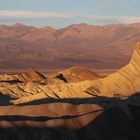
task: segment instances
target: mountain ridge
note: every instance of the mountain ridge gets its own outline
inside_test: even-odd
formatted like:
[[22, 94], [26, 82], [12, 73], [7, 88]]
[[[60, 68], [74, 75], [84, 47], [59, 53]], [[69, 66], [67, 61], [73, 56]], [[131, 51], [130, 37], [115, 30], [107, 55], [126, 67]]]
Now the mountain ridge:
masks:
[[[131, 24], [127, 25], [123, 24], [119, 24], [99, 26], [84, 24], [85, 23], [79, 24], [74, 24], [64, 28], [60, 29], [56, 29], [52, 27], [48, 26], [39, 28], [25, 25], [17, 23], [11, 26], [5, 25], [0, 25], [0, 58], [1, 56], [0, 65], [0, 69], [25, 69], [30, 67], [34, 67], [36, 69], [46, 69], [47, 67], [54, 70], [57, 69], [61, 69], [69, 67], [76, 65], [81, 65], [86, 66], [93, 69], [117, 69], [127, 64], [133, 49], [134, 44], [140, 40], [140, 33], [139, 31], [140, 27], [140, 23]], [[17, 64], [13, 63], [16, 61]]]

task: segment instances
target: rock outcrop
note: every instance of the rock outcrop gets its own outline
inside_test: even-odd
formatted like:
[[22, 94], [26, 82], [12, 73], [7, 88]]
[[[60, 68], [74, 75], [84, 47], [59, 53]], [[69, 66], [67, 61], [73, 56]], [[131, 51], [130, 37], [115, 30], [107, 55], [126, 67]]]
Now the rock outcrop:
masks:
[[[10, 102], [16, 104], [24, 103], [28, 102], [45, 98], [58, 98], [56, 99], [65, 98], [77, 98], [77, 97], [81, 98], [88, 97], [92, 97], [91, 95], [84, 92], [86, 89], [90, 87], [93, 79], [97, 79], [101, 77], [100, 76], [93, 72], [86, 69], [87, 68], [79, 67], [73, 67], [68, 69], [61, 72], [56, 73], [51, 76], [45, 77], [38, 72], [34, 70], [31, 70], [25, 73], [14, 75], [2, 75], [0, 78], [1, 78], [0, 89], [1, 94], [8, 96], [12, 99], [14, 99]], [[63, 74], [64, 76], [62, 77], [59, 75]], [[80, 81], [78, 82], [73, 82], [75, 81]]]
[[93, 81], [92, 87], [91, 87], [86, 91], [89, 92], [91, 94], [96, 92], [98, 96], [110, 96], [108, 97], [117, 96], [129, 96], [140, 91], [140, 43], [137, 43], [134, 49], [134, 51], [131, 59], [128, 65], [122, 68], [116, 72], [110, 75], [103, 79], [98, 79], [100, 80]]
[[[18, 80], [20, 80], [24, 82], [22, 83], [10, 84], [5, 86], [1, 86], [0, 89], [1, 94], [8, 96], [13, 99], [10, 102], [14, 104], [19, 104], [29, 102], [36, 100], [47, 98], [54, 98], [58, 99], [71, 98], [89, 98], [97, 96], [118, 97], [122, 98], [126, 98], [134, 93], [139, 92], [140, 90], [140, 60], [140, 44], [138, 43], [137, 43], [132, 56], [130, 63], [116, 72], [104, 78], [101, 78], [96, 74], [92, 72], [85, 70], [84, 68], [74, 67], [70, 69], [60, 72], [60, 74], [53, 75], [52, 77], [46, 78], [37, 72], [35, 72], [25, 73], [18, 76]], [[51, 82], [48, 80], [52, 80]]]
[[23, 73], [19, 74], [8, 74], [0, 75], [0, 81], [2, 82], [6, 81], [4, 82], [8, 81], [6, 82], [12, 82], [13, 80], [13, 83], [17, 81], [18, 82], [26, 82], [24, 83], [28, 82], [32, 82], [30, 81], [35, 82], [40, 82], [45, 79], [47, 78], [35, 70], [33, 69], [29, 69], [29, 70]]
[[67, 69], [63, 71], [57, 72], [59, 73], [54, 76], [57, 77], [63, 80], [68, 83], [73, 82], [78, 82], [88, 80], [95, 80], [101, 78], [101, 76], [100, 76], [96, 73], [91, 71], [84, 67], [80, 66], [74, 66], [72, 67]]
[[13, 100], [11, 100], [11, 103], [18, 104], [29, 102], [36, 100], [48, 98], [62, 99], [67, 98], [84, 98], [93, 97], [93, 95], [90, 95], [84, 91], [92, 85], [92, 81], [84, 81], [82, 82], [71, 83], [65, 84], [67, 83], [59, 84], [48, 85], [44, 85], [37, 83], [29, 82], [26, 84], [20, 84], [7, 86], [5, 89], [5, 87], [1, 87], [0, 90], [0, 92], [4, 95], [10, 96]]
[[44, 80], [41, 82], [48, 85], [49, 84], [59, 84], [66, 83], [79, 82], [87, 80], [95, 80], [101, 78], [101, 76], [94, 72], [90, 70], [85, 67], [81, 66], [74, 66], [72, 67], [71, 67], [62, 71], [60, 71], [51, 75], [47, 77], [48, 78]]

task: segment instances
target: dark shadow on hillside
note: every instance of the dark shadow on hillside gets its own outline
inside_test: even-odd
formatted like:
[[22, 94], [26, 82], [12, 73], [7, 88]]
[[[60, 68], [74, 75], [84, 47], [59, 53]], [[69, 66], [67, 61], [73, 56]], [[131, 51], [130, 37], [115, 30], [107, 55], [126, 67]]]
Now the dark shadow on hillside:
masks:
[[140, 114], [140, 107], [129, 106], [129, 110], [130, 108], [132, 115], [133, 113], [133, 118], [131, 118], [119, 107], [115, 107], [111, 109], [109, 109], [105, 111], [97, 118], [89, 124], [86, 126], [78, 130], [74, 130], [64, 127], [53, 128], [43, 127], [24, 127], [26, 126], [17, 127], [17, 125], [14, 126], [16, 127], [8, 128], [0, 128], [0, 138], [3, 140], [54, 140], [139, 140], [140, 136], [140, 127], [139, 129], [140, 122], [140, 118], [139, 120]]
[[58, 128], [54, 128], [38, 127], [16, 127], [12, 128], [0, 128], [0, 139], [3, 140], [78, 140], [77, 135], [75, 132], [67, 128], [62, 127]]
[[[3, 140], [36, 140], [139, 140], [140, 136], [140, 103], [140, 93], [137, 93], [127, 98], [129, 99], [122, 100], [117, 98], [98, 97], [90, 99], [74, 99], [61, 100], [61, 102], [66, 102], [71, 101], [75, 104], [88, 103], [95, 103], [104, 106], [105, 108], [104, 112], [94, 120], [89, 123], [89, 124], [78, 130], [72, 130], [68, 128], [62, 127], [55, 128], [39, 127], [21, 127], [23, 126], [18, 127], [18, 125], [14, 122], [15, 126], [16, 127], [8, 128], [0, 128], [0, 138]], [[51, 119], [58, 119], [56, 118], [48, 118], [47, 116], [43, 118], [40, 117], [42, 116], [37, 117], [19, 116], [1, 116], [0, 119], [0, 124], [2, 120], [3, 121], [7, 121], [11, 123], [12, 123], [12, 121], [27, 121], [27, 120], [40, 122], [45, 121], [47, 121]], [[63, 119], [70, 119], [78, 116], [64, 116], [60, 118]], [[55, 102], [60, 102], [60, 100], [55, 100]]]
[[37, 71], [35, 72], [41, 77], [45, 79], [47, 78], [42, 74]]
[[48, 98], [39, 100], [33, 101], [27, 103], [19, 104], [19, 106], [28, 105], [37, 105], [42, 104], [57, 103], [70, 103], [75, 105], [82, 104], [97, 104], [106, 108], [108, 108], [109, 106], [109, 108], [114, 106], [116, 103], [116, 105], [125, 101], [118, 98], [112, 98], [97, 96], [98, 97], [90, 98], [76, 98], [60, 99]]
[[139, 92], [137, 93], [136, 93], [132, 95], [129, 97], [128, 97], [127, 101], [130, 105], [131, 104], [135, 105], [140, 106], [140, 92]]
[[9, 95], [4, 95], [0, 93], [0, 106], [4, 106], [11, 105], [10, 100], [13, 99], [8, 96]]
[[[92, 122], [83, 128], [79, 131], [80, 140], [86, 140], [84, 139], [91, 140], [139, 140], [140, 134], [140, 127], [139, 129], [140, 122], [140, 118], [139, 120], [140, 114], [140, 107], [135, 108], [134, 105], [135, 110], [136, 111], [132, 110], [132, 106], [128, 106], [132, 116], [131, 117], [126, 113], [124, 111], [121, 107], [115, 107], [111, 109], [107, 110], [103, 113], [97, 118]], [[135, 116], [136, 114], [134, 113], [138, 113], [137, 116], [138, 115], [137, 117]]]
[[22, 81], [18, 80], [0, 80], [1, 83], [8, 83], [13, 84], [16, 83], [14, 84], [19, 83], [24, 83]]
[[65, 83], [69, 83], [68, 82], [64, 76], [63, 74], [60, 74], [55, 77], [65, 82]]
[[113, 98], [102, 96], [98, 96], [91, 98], [76, 98], [60, 99], [49, 98], [37, 100], [26, 103], [19, 104], [19, 106], [28, 105], [37, 105], [42, 104], [57, 103], [57, 102], [62, 103], [70, 103], [75, 105], [82, 104], [97, 104], [105, 108], [111, 108], [117, 106], [119, 106], [123, 104], [134, 104], [139, 106], [140, 104], [140, 93], [136, 93], [131, 96], [127, 97], [124, 97], [127, 99], [119, 98], [121, 96], [111, 97]]

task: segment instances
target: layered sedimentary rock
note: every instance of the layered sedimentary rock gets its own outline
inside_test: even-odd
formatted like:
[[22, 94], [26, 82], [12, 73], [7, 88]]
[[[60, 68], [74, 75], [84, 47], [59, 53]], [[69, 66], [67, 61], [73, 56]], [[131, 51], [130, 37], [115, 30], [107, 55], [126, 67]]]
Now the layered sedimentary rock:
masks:
[[43, 79], [41, 83], [49, 85], [47, 84], [59, 84], [66, 83], [79, 82], [87, 80], [95, 80], [101, 78], [101, 76], [94, 72], [90, 70], [85, 67], [81, 66], [74, 66], [72, 67], [71, 67], [62, 71], [60, 71], [50, 75], [51, 76], [46, 77], [48, 78], [44, 80]]
[[90, 95], [84, 91], [92, 85], [92, 81], [84, 81], [82, 82], [73, 83], [65, 84], [67, 83], [60, 84], [48, 85], [44, 85], [36, 83], [30, 82], [25, 85], [21, 84], [16, 85], [7, 87], [8, 88], [0, 88], [2, 94], [3, 93], [4, 95], [8, 95], [7, 94], [13, 98], [18, 98], [16, 99], [11, 101], [12, 103], [17, 104], [29, 102], [35, 100], [37, 100], [47, 98], [54, 98], [58, 99], [71, 98], [84, 98], [93, 97], [93, 95]]
[[[29, 102], [35, 100], [46, 98], [58, 98], [56, 99], [65, 98], [74, 98], [81, 97], [79, 98], [89, 97], [93, 97], [84, 92], [87, 88], [91, 86], [92, 79], [93, 80], [98, 79], [101, 77], [99, 75], [83, 67], [77, 66], [78, 67], [73, 67], [58, 73], [51, 75], [46, 78], [42, 75], [36, 71], [32, 70], [29, 71], [25, 73], [14, 75], [3, 75], [0, 77], [2, 82], [1, 83], [0, 90], [1, 94], [8, 96], [14, 100], [10, 101], [15, 104]], [[10, 81], [14, 82], [12, 84]], [[75, 81], [80, 81], [78, 82], [73, 82]], [[6, 80], [8, 81], [6, 83], [5, 79]], [[14, 81], [12, 80], [16, 80], [18, 81]], [[9, 77], [11, 78], [6, 78]]]
[[91, 87], [86, 91], [89, 92], [91, 94], [96, 92], [98, 94], [96, 95], [105, 96], [130, 96], [132, 94], [140, 91], [140, 43], [137, 43], [134, 50], [132, 57], [128, 65], [122, 68], [116, 72], [112, 74], [111, 75], [106, 77], [107, 78], [97, 80], [93, 82], [92, 87]]
[[70, 68], [59, 72], [55, 76], [62, 79], [63, 80], [68, 83], [73, 82], [78, 82], [88, 80], [95, 80], [101, 78], [101, 76], [100, 76], [96, 73], [91, 71], [84, 67], [78, 66], [74, 66]]
[[6, 81], [4, 82], [8, 81], [6, 82], [12, 82], [12, 80], [14, 84], [14, 81], [21, 82], [26, 82], [24, 83], [28, 82], [32, 82], [31, 81], [35, 82], [39, 82], [47, 78], [35, 70], [33, 69], [29, 69], [28, 71], [20, 74], [11, 74], [7, 75], [9, 74], [0, 75], [0, 81], [2, 82]]
[[[140, 91], [140, 58], [140, 44], [138, 43], [137, 43], [132, 56], [130, 63], [116, 72], [104, 78], [99, 78], [101, 77], [96, 74], [88, 71], [85, 75], [85, 70], [84, 68], [83, 73], [80, 74], [77, 67], [66, 70], [57, 75], [57, 74], [51, 77], [50, 76], [51, 82], [48, 80], [49, 78], [45, 78], [41, 75], [38, 73], [34, 73], [30, 75], [26, 78], [18, 78], [25, 82], [12, 85], [1, 86], [0, 89], [1, 94], [8, 96], [12, 98], [11, 103], [17, 104], [29, 102], [36, 100], [47, 98], [54, 98], [58, 99], [71, 98], [88, 98], [97, 96], [120, 97], [127, 97], [135, 93]], [[29, 83], [28, 77], [33, 80]], [[74, 81], [81, 81], [79, 82], [72, 82]], [[76, 76], [71, 76], [74, 74]], [[84, 80], [84, 79], [88, 79], [89, 80]], [[82, 71], [81, 69], [80, 67], [80, 71]], [[27, 76], [22, 76], [25, 77]], [[23, 80], [26, 79], [25, 81]]]
[[[8, 97], [8, 103], [17, 104], [19, 105], [0, 106], [0, 135], [1, 139], [11, 138], [14, 139], [34, 139], [48, 138], [61, 139], [67, 139], [69, 135], [65, 133], [67, 129], [69, 133], [73, 131], [71, 138], [79, 140], [98, 140], [109, 139], [114, 140], [118, 139], [129, 140], [139, 140], [140, 129], [139, 128], [140, 120], [139, 122], [140, 114], [140, 94], [134, 94], [140, 91], [140, 45], [138, 42], [137, 44], [129, 64], [116, 72], [104, 78], [100, 78], [100, 76], [90, 72], [81, 74], [76, 68], [64, 71], [51, 77], [45, 77], [37, 72], [26, 73], [18, 75], [18, 79], [14, 77], [1, 77], [1, 83], [6, 82], [8, 83], [0, 86], [1, 99], [0, 104], [1, 105], [3, 99]], [[74, 72], [75, 74], [71, 80], [71, 77]], [[120, 98], [109, 98], [114, 96]], [[48, 81], [49, 78], [53, 82]], [[99, 97], [101, 96], [109, 96], [107, 97]], [[121, 97], [125, 97], [122, 101]], [[81, 78], [82, 74], [84, 78]], [[79, 99], [72, 99], [77, 98]]]

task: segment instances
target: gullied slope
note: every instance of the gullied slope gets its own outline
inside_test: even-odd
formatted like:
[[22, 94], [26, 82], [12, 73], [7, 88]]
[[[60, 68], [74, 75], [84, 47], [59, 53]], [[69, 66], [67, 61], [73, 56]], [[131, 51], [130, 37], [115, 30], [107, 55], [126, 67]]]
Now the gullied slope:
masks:
[[28, 102], [41, 99], [48, 98], [54, 98], [58, 99], [69, 98], [84, 98], [93, 97], [93, 95], [90, 95], [84, 91], [92, 85], [92, 81], [81, 81], [83, 82], [69, 83], [58, 84], [50, 85], [44, 85], [36, 83], [30, 82], [29, 81], [26, 85], [21, 84], [9, 86], [6, 88], [0, 88], [1, 93], [5, 95], [7, 95], [14, 99], [17, 98], [16, 100], [12, 100], [11, 102], [15, 104], [25, 103]]
[[[52, 76], [45, 77], [39, 73], [33, 70], [28, 71], [24, 73], [15, 75], [1, 75], [0, 79], [1, 77], [0, 91], [2, 95], [8, 96], [15, 100], [11, 101], [11, 102], [15, 104], [24, 103], [45, 98], [58, 98], [56, 99], [65, 98], [75, 98], [79, 97], [81, 98], [88, 97], [92, 97], [83, 91], [87, 89], [87, 88], [91, 86], [92, 80], [100, 78], [100, 76], [95, 73], [90, 71], [85, 68], [81, 67], [73, 67], [56, 74]], [[64, 76], [61, 76], [60, 73], [64, 73]], [[67, 79], [67, 77], [70, 77], [70, 79]], [[72, 82], [74, 81], [80, 81], [78, 82]], [[20, 81], [15, 81], [15, 80], [19, 80]], [[72, 77], [69, 76], [73, 75]]]
[[[49, 78], [46, 78], [37, 72], [26, 73], [26, 74], [22, 74], [20, 75], [24, 77], [20, 77], [19, 80], [23, 80], [23, 83], [11, 84], [9, 84], [5, 86], [1, 86], [0, 89], [1, 94], [12, 97], [11, 103], [16, 104], [24, 103], [46, 98], [54, 98], [58, 99], [71, 98], [85, 98], [98, 96], [102, 96], [115, 97], [113, 96], [122, 97], [127, 97], [134, 93], [139, 92], [140, 90], [140, 60], [140, 43], [137, 43], [132, 56], [130, 63], [116, 72], [104, 78], [101, 78], [96, 74], [92, 72], [88, 71], [83, 68], [79, 67], [74, 67], [67, 70], [61, 72], [57, 76], [57, 74]], [[50, 79], [52, 80], [50, 83]]]
[[32, 82], [30, 81], [35, 82], [39, 82], [45, 79], [46, 79], [46, 78], [35, 70], [33, 69], [29, 69], [27, 72], [19, 74], [17, 74], [13, 75], [15, 74], [11, 75], [6, 74], [4, 75], [0, 75], [0, 80], [1, 82], [4, 81], [2, 82], [7, 81], [8, 82], [9, 80], [9, 82], [13, 80], [14, 81], [15, 80], [16, 82], [16, 80], [20, 82], [26, 82], [24, 83], [28, 82]]
[[61, 79], [65, 81], [68, 83], [72, 82], [76, 82], [88, 80], [95, 80], [101, 78], [101, 76], [100, 76], [94, 72], [91, 71], [84, 67], [78, 66], [74, 66], [72, 67], [67, 69], [59, 72], [56, 76], [57, 77], [63, 78]]
[[[105, 78], [101, 78], [97, 80], [87, 81], [73, 83], [61, 84], [57, 84], [44, 86], [43, 90], [43, 95], [41, 95], [42, 93], [40, 95], [38, 94], [31, 96], [27, 97], [23, 97], [14, 101], [12, 101], [16, 104], [26, 102], [30, 102], [30, 101], [39, 99], [47, 97], [46, 98], [52, 97], [55, 98], [79, 98], [88, 97], [101, 96], [105, 96], [114, 97], [112, 96], [126, 97], [130, 96], [132, 94], [140, 91], [140, 84], [139, 86], [140, 80], [140, 74], [139, 76], [140, 70], [140, 44], [138, 43], [137, 43], [132, 56], [130, 63], [126, 66], [122, 68], [117, 72]], [[33, 87], [37, 87], [36, 85]], [[35, 92], [33, 91], [33, 93], [37, 93]], [[39, 87], [43, 87], [43, 86], [41, 86]]]
[[60, 71], [47, 77], [47, 79], [43, 80], [42, 83], [49, 84], [59, 84], [64, 83], [79, 82], [87, 80], [95, 80], [101, 78], [101, 76], [94, 72], [90, 70], [85, 67], [81, 66], [75, 66], [68, 68], [62, 71]]

